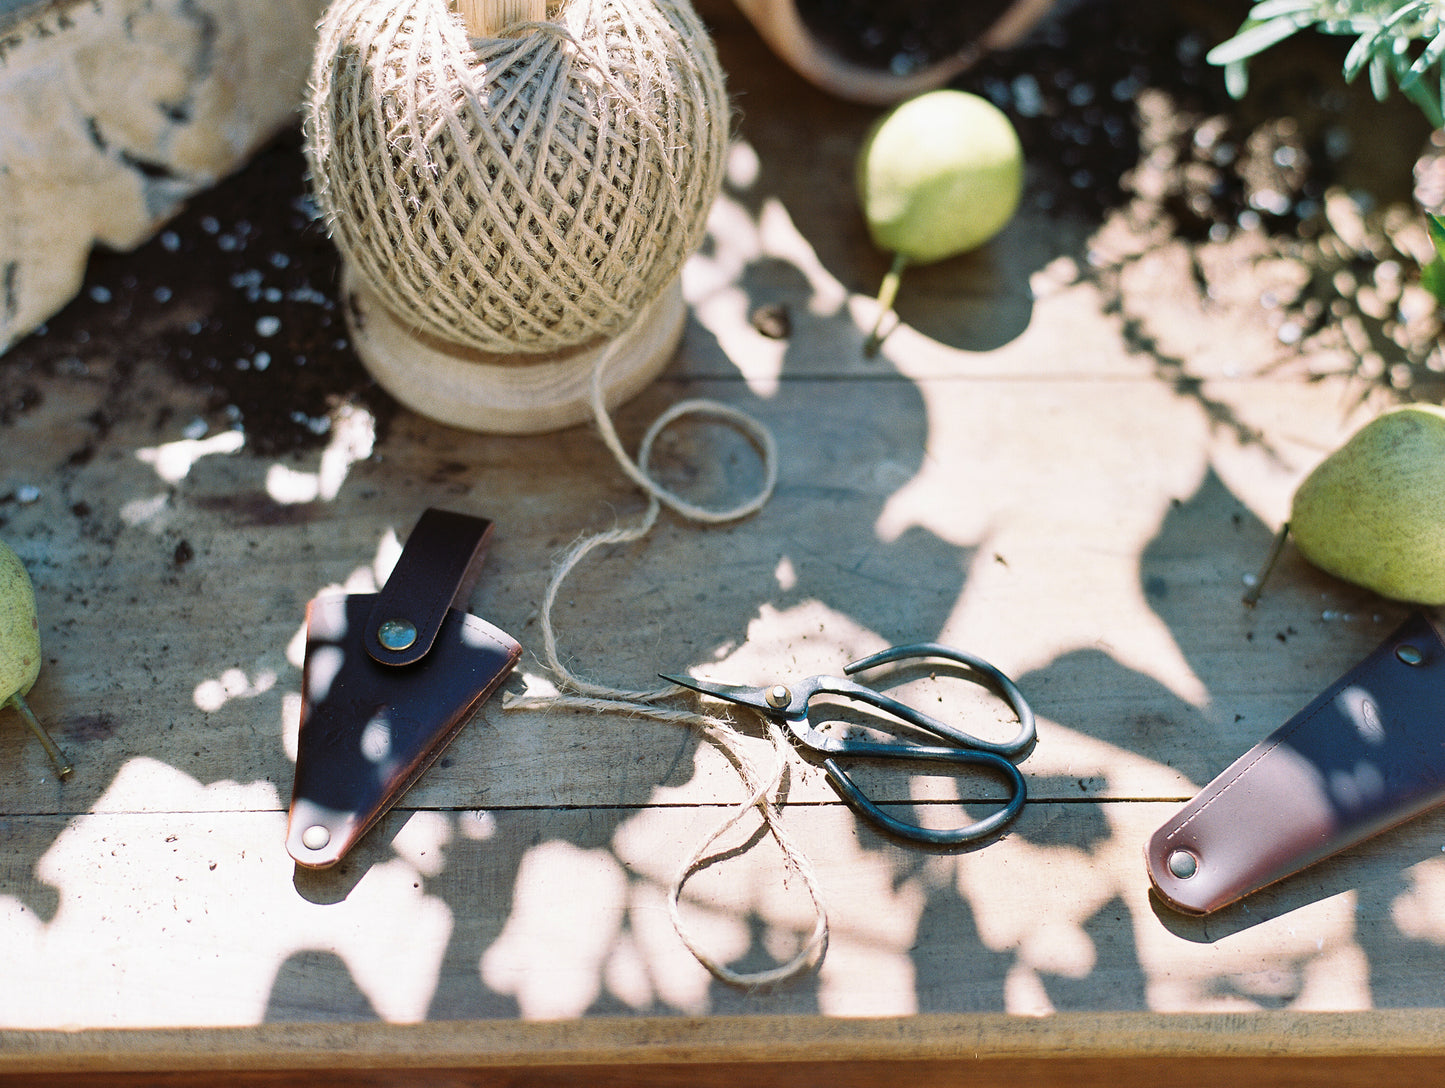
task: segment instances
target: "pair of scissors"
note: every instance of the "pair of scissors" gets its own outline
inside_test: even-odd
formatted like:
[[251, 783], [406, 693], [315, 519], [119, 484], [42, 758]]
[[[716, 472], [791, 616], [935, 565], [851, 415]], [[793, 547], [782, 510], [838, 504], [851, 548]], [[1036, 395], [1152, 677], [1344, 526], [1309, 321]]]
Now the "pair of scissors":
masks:
[[[846, 665], [843, 677], [817, 675], [760, 687], [738, 686], [663, 674], [662, 679], [700, 693], [750, 708], [783, 725], [798, 744], [823, 756], [823, 767], [834, 789], [859, 815], [881, 829], [903, 839], [930, 845], [957, 845], [977, 842], [1002, 830], [1019, 813], [1026, 799], [1026, 785], [1014, 761], [1023, 758], [1037, 740], [1033, 711], [1011, 679], [987, 661], [939, 643], [918, 643], [891, 647]], [[953, 763], [987, 767], [999, 773], [1008, 783], [1008, 799], [1003, 808], [978, 821], [953, 829], [930, 829], [894, 818], [863, 793], [837, 760], [859, 758]], [[1005, 742], [989, 742], [941, 721], [852, 678], [856, 674], [885, 664], [938, 657], [965, 665], [1009, 704], [1020, 723], [1016, 736]], [[816, 695], [829, 695], [862, 704], [949, 743], [942, 745], [922, 745], [905, 742], [882, 742], [835, 736], [824, 732], [811, 720], [810, 703]]]

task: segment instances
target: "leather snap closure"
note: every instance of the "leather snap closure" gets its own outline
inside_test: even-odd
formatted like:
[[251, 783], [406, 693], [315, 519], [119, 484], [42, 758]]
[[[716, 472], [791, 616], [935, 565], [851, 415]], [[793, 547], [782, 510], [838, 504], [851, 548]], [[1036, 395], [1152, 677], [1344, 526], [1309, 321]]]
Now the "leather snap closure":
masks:
[[302, 835], [302, 843], [308, 850], [319, 850], [325, 848], [330, 843], [330, 831], [325, 827], [318, 824], [307, 827]]
[[1181, 880], [1192, 878], [1198, 872], [1198, 858], [1188, 850], [1179, 849], [1171, 852], [1167, 859], [1167, 866], [1171, 874]]
[[415, 643], [418, 633], [416, 626], [408, 620], [401, 618], [394, 618], [383, 621], [378, 627], [377, 636], [380, 645], [389, 651], [400, 651], [406, 649]]

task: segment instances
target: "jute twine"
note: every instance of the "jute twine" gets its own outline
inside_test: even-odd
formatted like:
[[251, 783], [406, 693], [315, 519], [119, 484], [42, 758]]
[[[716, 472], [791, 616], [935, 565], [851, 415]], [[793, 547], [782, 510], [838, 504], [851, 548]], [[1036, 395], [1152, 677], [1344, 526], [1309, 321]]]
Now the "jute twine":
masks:
[[[723, 754], [739, 776], [746, 795], [686, 859], [668, 889], [668, 911], [676, 932], [697, 960], [720, 981], [754, 990], [779, 984], [817, 965], [826, 948], [829, 928], [819, 884], [810, 861], [786, 829], [774, 800], [782, 785], [791, 746], [775, 723], [766, 725], [773, 756], [772, 767], [762, 768], [750, 757], [733, 722], [721, 715], [663, 705], [671, 698], [693, 694], [671, 683], [658, 689], [634, 690], [589, 680], [576, 674], [561, 660], [553, 615], [561, 584], [589, 553], [600, 546], [633, 542], [645, 536], [655, 524], [664, 506], [685, 518], [704, 523], [724, 523], [754, 514], [766, 505], [776, 485], [778, 471], [775, 439], [763, 425], [735, 407], [702, 398], [678, 402], [658, 417], [645, 433], [635, 461], [626, 453], [605, 404], [606, 369], [614, 352], [604, 352], [592, 371], [591, 406], [601, 436], [620, 467], [647, 496], [648, 506], [638, 522], [586, 536], [573, 545], [555, 568], [542, 602], [543, 661], [555, 679], [559, 695], [505, 699], [507, 709], [564, 708], [647, 717], [694, 728]], [[793, 957], [777, 967], [754, 972], [736, 971], [714, 957], [686, 924], [679, 906], [683, 887], [693, 875], [730, 855], [729, 850], [714, 851], [714, 845], [755, 811], [780, 850], [786, 871], [801, 879], [813, 911], [814, 923]], [[756, 495], [730, 509], [713, 509], [695, 504], [662, 486], [648, 471], [654, 442], [667, 428], [686, 416], [707, 416], [731, 425], [751, 441], [763, 460], [764, 480]]]
[[[561, 694], [507, 702], [508, 708], [569, 707], [654, 718], [693, 727], [722, 751], [741, 778], [746, 797], [683, 864], [668, 893], [672, 924], [697, 960], [723, 982], [753, 988], [781, 982], [816, 964], [827, 944], [827, 919], [812, 866], [782, 824], [775, 802], [787, 767], [788, 740], [771, 725], [772, 765], [762, 769], [751, 759], [735, 726], [723, 716], [660, 705], [683, 689], [636, 691], [582, 679], [561, 662], [552, 615], [561, 583], [598, 546], [642, 539], [665, 507], [685, 518], [712, 524], [745, 517], [766, 505], [777, 479], [776, 445], [768, 431], [736, 408], [710, 401], [684, 401], [671, 407], [647, 430], [636, 461], [627, 455], [608, 414], [609, 371], [636, 338], [638, 317], [669, 286], [699, 242], [720, 185], [729, 125], [723, 78], [709, 36], [686, 0], [565, 0], [548, 6], [549, 20], [508, 29], [508, 37], [469, 39], [443, 0], [336, 0], [322, 21], [305, 124], [313, 190], [349, 271], [362, 277], [376, 299], [417, 335], [493, 356], [535, 357], [590, 345], [590, 413], [619, 466], [647, 494], [649, 506], [637, 524], [583, 538], [555, 569], [542, 605], [543, 655]], [[787, 870], [801, 878], [814, 908], [814, 924], [793, 959], [771, 970], [738, 973], [715, 959], [692, 934], [680, 910], [681, 889], [692, 876], [718, 859], [713, 845], [754, 811], [780, 847]], [[660, 485], [647, 470], [654, 440], [688, 414], [710, 416], [736, 427], [754, 443], [763, 459], [766, 481], [756, 496], [732, 509], [712, 510], [691, 503]]]
[[420, 333], [493, 355], [548, 353], [614, 338], [671, 281], [702, 238], [706, 218], [720, 187], [730, 122], [723, 74], [706, 28], [686, 0], [563, 0], [548, 5], [549, 20], [509, 29], [507, 37], [471, 39], [444, 0], [336, 0], [322, 18], [304, 123], [313, 191], [341, 255], [383, 304]]

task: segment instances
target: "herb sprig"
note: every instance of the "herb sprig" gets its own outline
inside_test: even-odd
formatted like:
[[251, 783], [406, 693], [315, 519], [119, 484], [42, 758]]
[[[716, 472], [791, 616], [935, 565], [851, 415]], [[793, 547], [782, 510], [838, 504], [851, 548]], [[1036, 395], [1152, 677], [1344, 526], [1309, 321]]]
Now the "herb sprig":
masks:
[[1445, 3], [1440, 0], [1257, 0], [1236, 35], [1211, 50], [1206, 59], [1225, 68], [1226, 87], [1237, 98], [1247, 89], [1247, 61], [1303, 30], [1355, 38], [1343, 62], [1343, 74], [1348, 83], [1367, 71], [1372, 91], [1382, 101], [1393, 87], [1417, 105], [1434, 128], [1445, 127], [1445, 71], [1440, 63], [1445, 56]]

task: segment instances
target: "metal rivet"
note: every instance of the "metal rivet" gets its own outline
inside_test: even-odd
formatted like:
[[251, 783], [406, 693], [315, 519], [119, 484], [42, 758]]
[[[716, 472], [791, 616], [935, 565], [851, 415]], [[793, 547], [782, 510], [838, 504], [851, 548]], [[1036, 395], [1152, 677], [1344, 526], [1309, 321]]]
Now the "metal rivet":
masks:
[[309, 826], [304, 830], [301, 840], [306, 849], [319, 850], [324, 848], [329, 844], [330, 836], [329, 830], [323, 826], [318, 824]]
[[1424, 662], [1424, 654], [1419, 648], [1411, 644], [1406, 643], [1397, 647], [1395, 652], [1398, 659], [1405, 664], [1416, 667]]
[[785, 685], [779, 684], [768, 689], [766, 700], [769, 706], [778, 709], [786, 708], [792, 702], [792, 696], [790, 691]]
[[1167, 860], [1167, 865], [1172, 875], [1182, 880], [1192, 878], [1198, 872], [1198, 860], [1192, 852], [1180, 849], [1171, 853]]
[[405, 650], [415, 642], [417, 637], [417, 628], [410, 621], [400, 618], [384, 620], [377, 629], [378, 640], [385, 649], [393, 651]]

